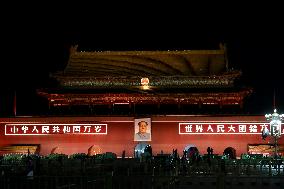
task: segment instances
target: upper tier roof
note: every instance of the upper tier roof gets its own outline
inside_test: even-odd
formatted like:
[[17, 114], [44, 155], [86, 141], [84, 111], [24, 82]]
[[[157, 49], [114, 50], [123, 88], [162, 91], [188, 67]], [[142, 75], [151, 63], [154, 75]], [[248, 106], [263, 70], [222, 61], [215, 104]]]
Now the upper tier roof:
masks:
[[69, 61], [63, 73], [58, 73], [54, 75], [75, 76], [91, 76], [95, 77], [108, 76], [182, 76], [202, 76], [221, 75], [228, 70], [226, 70], [226, 56], [225, 49], [221, 47], [219, 50], [200, 50], [166, 51], [113, 51], [91, 52], [81, 52], [77, 51], [77, 45], [70, 48], [70, 54]]

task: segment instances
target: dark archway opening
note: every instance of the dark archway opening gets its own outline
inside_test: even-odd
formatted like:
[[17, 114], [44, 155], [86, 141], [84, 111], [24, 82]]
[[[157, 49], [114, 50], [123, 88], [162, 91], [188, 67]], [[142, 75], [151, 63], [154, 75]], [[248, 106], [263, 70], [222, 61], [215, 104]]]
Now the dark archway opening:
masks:
[[140, 158], [142, 155], [143, 154], [146, 152], [149, 153], [147, 152], [151, 152], [152, 155], [152, 148], [148, 143], [144, 142], [142, 142], [138, 143], [135, 147], [134, 152], [134, 157], [136, 158]]
[[236, 150], [232, 147], [227, 147], [224, 151], [224, 155], [227, 155], [229, 159], [236, 159]]

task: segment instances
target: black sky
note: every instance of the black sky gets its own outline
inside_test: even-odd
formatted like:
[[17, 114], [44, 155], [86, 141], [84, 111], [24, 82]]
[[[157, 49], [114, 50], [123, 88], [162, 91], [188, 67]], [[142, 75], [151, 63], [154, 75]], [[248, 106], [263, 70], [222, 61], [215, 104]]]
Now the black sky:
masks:
[[26, 114], [36, 114], [37, 110], [43, 110], [39, 106], [45, 103], [35, 95], [35, 90], [39, 88], [48, 87], [53, 85], [49, 78], [49, 73], [58, 70], [62, 70], [68, 61], [68, 50], [70, 45], [79, 44], [79, 48], [93, 50], [166, 50], [201, 49], [214, 49], [219, 48], [219, 43], [223, 42], [227, 44], [230, 68], [237, 69], [243, 72], [242, 80], [243, 84], [254, 88], [254, 93], [248, 100], [248, 112], [254, 114], [260, 114], [272, 111], [273, 99], [273, 91], [276, 90], [276, 105], [284, 112], [284, 88], [283, 83], [284, 45], [283, 19], [277, 10], [264, 14], [260, 12], [242, 15], [242, 11], [238, 11], [234, 14], [226, 15], [229, 11], [222, 13], [217, 11], [207, 15], [197, 14], [193, 15], [181, 14], [165, 14], [150, 16], [146, 14], [135, 15], [134, 10], [131, 14], [121, 13], [117, 15], [108, 15], [109, 11], [103, 14], [93, 15], [86, 17], [73, 13], [58, 17], [42, 17], [39, 22], [33, 15], [6, 21], [5, 26], [1, 35], [3, 59], [1, 65], [1, 107], [0, 112], [2, 116], [11, 115], [12, 97], [15, 90], [19, 99], [19, 110]]

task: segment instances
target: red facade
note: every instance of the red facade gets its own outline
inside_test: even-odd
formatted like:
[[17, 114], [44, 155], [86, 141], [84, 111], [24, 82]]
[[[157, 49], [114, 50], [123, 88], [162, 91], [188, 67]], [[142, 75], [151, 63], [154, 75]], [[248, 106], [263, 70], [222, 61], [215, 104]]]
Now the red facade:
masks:
[[[126, 156], [133, 156], [135, 146], [139, 143], [134, 141], [134, 117], [50, 117], [40, 118], [27, 117], [23, 118], [4, 118], [0, 119], [0, 145], [2, 149], [7, 146], [15, 144], [23, 145], [28, 144], [40, 144], [40, 154], [45, 155], [50, 154], [52, 150], [56, 149], [56, 153], [72, 154], [77, 153], [88, 153], [88, 149], [93, 145], [101, 150], [102, 153], [107, 152], [114, 152], [120, 157], [124, 149], [126, 152]], [[157, 116], [151, 117], [151, 127], [152, 141], [147, 142], [152, 146], [154, 156], [162, 151], [165, 153], [171, 153], [173, 149], [177, 149], [180, 155], [187, 145], [195, 145], [199, 150], [204, 155], [208, 146], [213, 148], [215, 154], [223, 154], [224, 149], [228, 147], [232, 147], [236, 149], [237, 157], [243, 153], [247, 153], [249, 144], [268, 144], [273, 143], [273, 139], [268, 137], [266, 140], [262, 140], [260, 129], [261, 125], [265, 124], [269, 125], [264, 116], [198, 116]], [[72, 130], [68, 133], [52, 130], [53, 126], [62, 131], [64, 126], [81, 126], [81, 131]], [[44, 133], [41, 132], [43, 126], [50, 126], [50, 133]], [[190, 132], [180, 129], [186, 124], [194, 130]], [[13, 134], [13, 126], [21, 131], [16, 135]], [[284, 137], [279, 138], [279, 145], [284, 144]], [[202, 126], [204, 131], [196, 130], [197, 126]], [[108, 128], [97, 127], [101, 125], [105, 126]], [[245, 124], [246, 132], [242, 130]], [[92, 130], [88, 133], [89, 125]], [[22, 128], [27, 129], [26, 134]], [[39, 130], [38, 134], [35, 129]]]

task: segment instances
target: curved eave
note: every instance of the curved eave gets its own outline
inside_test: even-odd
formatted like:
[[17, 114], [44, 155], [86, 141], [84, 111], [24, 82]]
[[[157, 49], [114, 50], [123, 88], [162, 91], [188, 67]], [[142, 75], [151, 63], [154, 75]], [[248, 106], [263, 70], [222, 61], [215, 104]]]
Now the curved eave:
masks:
[[79, 105], [88, 105], [105, 104], [122, 103], [147, 104], [202, 104], [207, 104], [230, 105], [242, 105], [244, 98], [252, 93], [252, 89], [245, 89], [237, 92], [233, 92], [221, 93], [223, 92], [215, 93], [191, 93], [163, 94], [146, 94], [148, 93], [141, 94], [139, 93], [129, 94], [124, 93], [114, 94], [65, 94], [49, 93], [41, 91], [37, 92], [48, 99], [51, 106]]
[[196, 76], [220, 74], [225, 71], [226, 64], [225, 57], [225, 52], [223, 49], [219, 50], [195, 50], [173, 51], [114, 51], [92, 52], [78, 52], [76, 48], [70, 50], [71, 51], [68, 63], [64, 71], [65, 75], [82, 75], [88, 76], [92, 75], [97, 76], [103, 76], [107, 75], [112, 76], [122, 75], [129, 76], [141, 75], [160, 76], [175, 75]]

